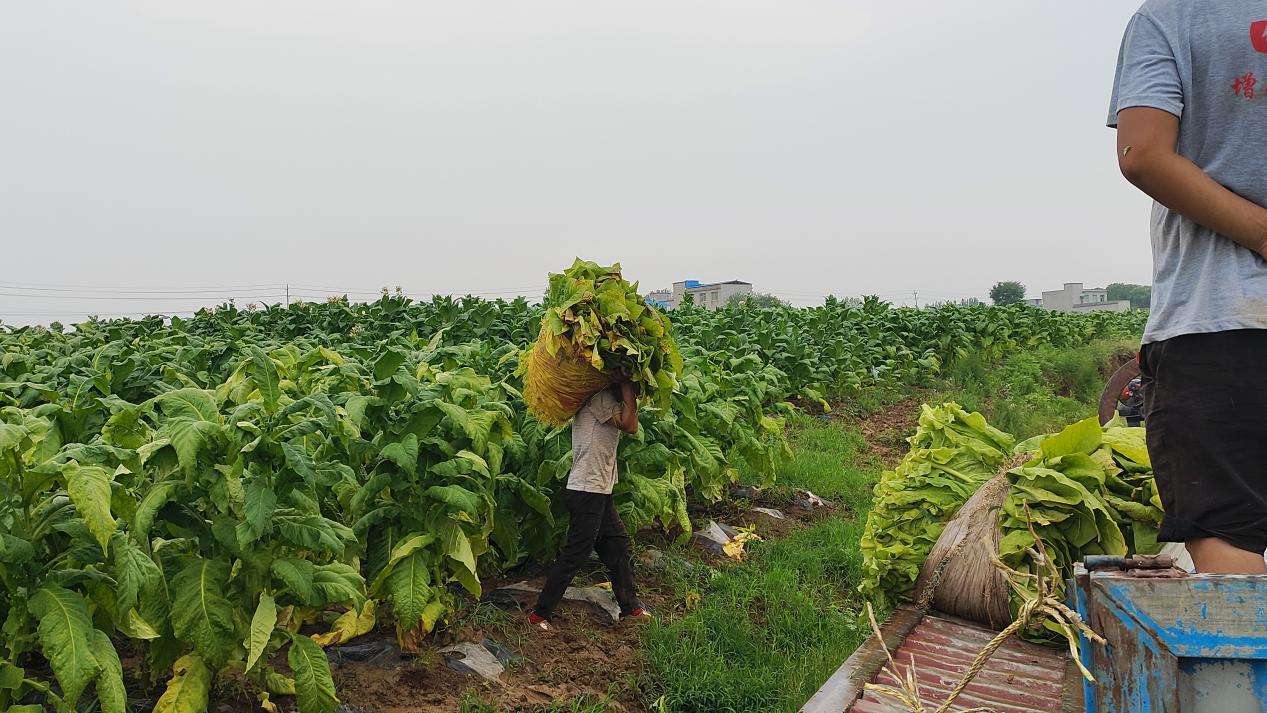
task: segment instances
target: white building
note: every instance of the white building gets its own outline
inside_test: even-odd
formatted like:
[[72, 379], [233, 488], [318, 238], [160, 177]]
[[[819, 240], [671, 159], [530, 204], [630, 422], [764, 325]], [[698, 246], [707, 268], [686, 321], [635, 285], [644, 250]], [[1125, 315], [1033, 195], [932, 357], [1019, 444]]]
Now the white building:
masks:
[[668, 309], [671, 305], [673, 293], [670, 290], [664, 289], [648, 292], [644, 299], [652, 305], [662, 309]]
[[733, 296], [740, 295], [749, 295], [753, 293], [753, 287], [751, 283], [735, 280], [716, 283], [704, 283], [694, 280], [674, 282], [672, 290], [657, 290], [646, 294], [647, 301], [662, 307], [676, 308], [684, 303], [687, 295], [691, 296], [694, 304], [710, 309], [718, 309], [726, 305]]
[[1065, 283], [1063, 290], [1043, 291], [1041, 302], [1042, 308], [1054, 311], [1071, 312], [1108, 311], [1123, 312], [1130, 310], [1130, 302], [1125, 300], [1109, 301], [1107, 289], [1099, 288], [1085, 289], [1082, 283]]

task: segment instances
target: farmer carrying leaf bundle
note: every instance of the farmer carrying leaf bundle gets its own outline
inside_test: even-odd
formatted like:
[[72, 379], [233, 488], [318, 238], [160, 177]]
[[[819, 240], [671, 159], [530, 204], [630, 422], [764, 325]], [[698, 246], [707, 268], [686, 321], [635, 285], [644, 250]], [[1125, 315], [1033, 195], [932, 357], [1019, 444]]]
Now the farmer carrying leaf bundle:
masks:
[[668, 407], [682, 371], [682, 359], [669, 332], [668, 320], [637, 294], [637, 287], [622, 279], [619, 265], [605, 267], [578, 259], [568, 271], [551, 275], [547, 306], [538, 341], [525, 352], [519, 372], [524, 378], [524, 396], [531, 413], [542, 422], [561, 427], [572, 420], [573, 462], [564, 497], [570, 517], [568, 537], [529, 620], [544, 629], [572, 579], [595, 549], [611, 573], [613, 590], [624, 616], [646, 617], [646, 611], [636, 598], [627, 532], [611, 495], [618, 478], [617, 453], [621, 432], [633, 434], [638, 430], [638, 398], [661, 408]]

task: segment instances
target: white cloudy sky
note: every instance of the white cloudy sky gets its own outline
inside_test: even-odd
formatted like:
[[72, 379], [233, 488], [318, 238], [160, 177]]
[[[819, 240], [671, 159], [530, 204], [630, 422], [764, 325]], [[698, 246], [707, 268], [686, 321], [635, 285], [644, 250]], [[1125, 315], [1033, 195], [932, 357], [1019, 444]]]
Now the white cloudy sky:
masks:
[[1033, 294], [1063, 283], [1149, 282], [1147, 202], [1115, 170], [1112, 132], [1102, 127], [1120, 34], [1138, 0], [903, 2], [824, 0], [425, 2], [322, 1], [6, 2], [0, 6], [0, 317], [12, 323], [145, 311], [186, 311], [223, 296], [275, 299], [286, 282], [298, 296], [400, 285], [414, 293], [534, 294], [575, 255], [620, 263], [648, 289], [679, 279], [743, 279], [802, 304], [833, 294], [881, 293], [901, 302], [918, 289], [922, 301], [984, 295], [997, 279], [1021, 279]]

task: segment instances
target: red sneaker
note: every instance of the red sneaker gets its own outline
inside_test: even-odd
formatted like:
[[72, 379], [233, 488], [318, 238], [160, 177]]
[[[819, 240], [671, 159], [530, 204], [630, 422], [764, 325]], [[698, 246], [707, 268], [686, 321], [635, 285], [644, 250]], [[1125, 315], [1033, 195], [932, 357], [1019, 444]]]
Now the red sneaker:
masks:
[[528, 620], [531, 625], [540, 629], [543, 631], [550, 631], [552, 627], [549, 620], [539, 615], [534, 611], [533, 611], [528, 614]]
[[646, 607], [641, 606], [636, 608], [628, 614], [623, 616], [622, 619], [649, 620], [652, 616], [650, 612]]

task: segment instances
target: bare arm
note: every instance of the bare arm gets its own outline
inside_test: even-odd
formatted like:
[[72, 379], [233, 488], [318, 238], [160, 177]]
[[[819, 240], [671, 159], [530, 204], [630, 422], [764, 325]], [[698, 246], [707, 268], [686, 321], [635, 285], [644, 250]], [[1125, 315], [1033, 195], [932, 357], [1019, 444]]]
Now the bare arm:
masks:
[[621, 383], [621, 409], [614, 418], [617, 426], [623, 431], [630, 434], [635, 434], [638, 429], [638, 414], [637, 397], [632, 382], [627, 380]]
[[1179, 133], [1179, 118], [1170, 113], [1159, 109], [1139, 107], [1121, 110], [1118, 115], [1118, 155], [1120, 168], [1126, 179], [1161, 204], [1187, 218], [1215, 231], [1267, 259], [1267, 210], [1241, 197], [1219, 184], [1194, 163], [1176, 152]]

